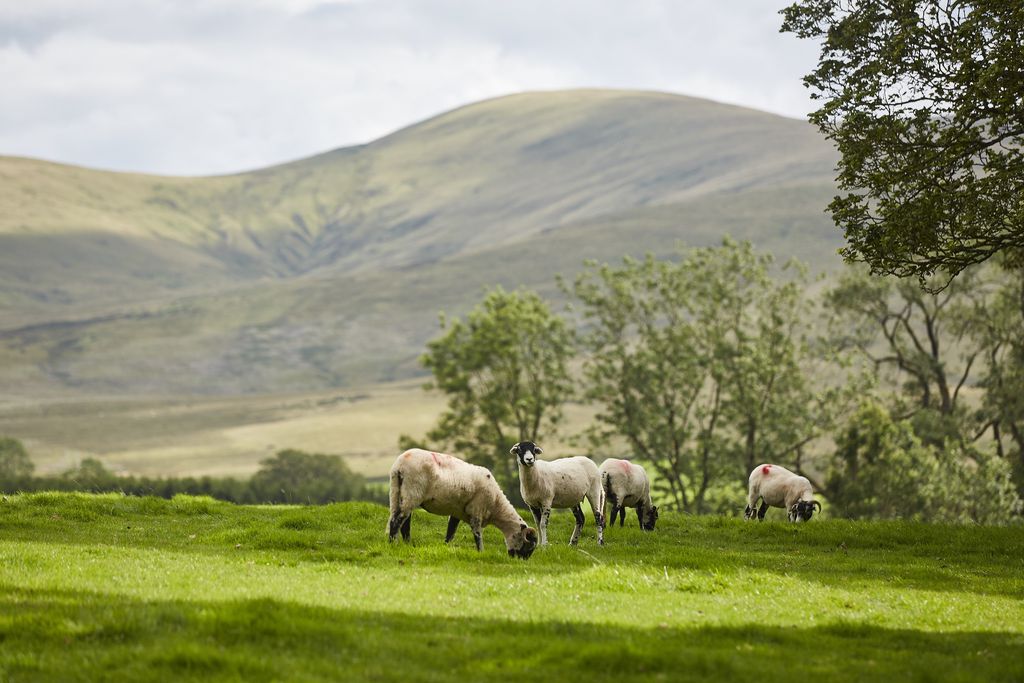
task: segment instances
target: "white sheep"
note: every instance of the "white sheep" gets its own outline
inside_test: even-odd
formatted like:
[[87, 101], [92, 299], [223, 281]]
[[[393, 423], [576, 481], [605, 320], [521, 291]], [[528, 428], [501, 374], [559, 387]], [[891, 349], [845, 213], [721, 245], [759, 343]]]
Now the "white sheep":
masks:
[[606, 517], [613, 526], [618, 513], [620, 521], [620, 527], [624, 525], [627, 507], [636, 508], [639, 524], [644, 531], [653, 531], [658, 517], [658, 509], [653, 504], [650, 493], [650, 481], [644, 468], [627, 460], [610, 458], [604, 461], [599, 468], [606, 500], [611, 505], [611, 516]]
[[576, 524], [570, 539], [570, 545], [577, 545], [585, 519], [581, 504], [584, 498], [588, 500], [594, 513], [598, 531], [598, 544], [604, 545], [604, 493], [598, 468], [589, 458], [578, 456], [549, 461], [540, 460], [537, 456], [542, 455], [542, 449], [533, 442], [526, 441], [515, 444], [509, 451], [516, 456], [519, 464], [520, 488], [523, 499], [530, 508], [538, 526], [541, 545], [547, 545], [547, 528], [552, 508], [571, 508]]
[[390, 471], [390, 515], [388, 525], [388, 538], [393, 541], [400, 530], [404, 541], [409, 541], [411, 514], [418, 507], [436, 515], [449, 516], [446, 543], [451, 541], [460, 522], [467, 522], [471, 527], [477, 550], [482, 550], [482, 528], [493, 523], [504, 535], [509, 555], [527, 559], [533, 553], [538, 541], [537, 531], [529, 527], [516, 511], [486, 468], [471, 464], [450, 455], [419, 449], [410, 449], [399, 455]]
[[821, 504], [813, 498], [813, 488], [807, 478], [796, 474], [781, 466], [770, 464], [762, 464], [755, 468], [749, 476], [749, 485], [748, 500], [744, 518], [748, 520], [755, 515], [755, 510], [758, 498], [762, 498], [762, 504], [756, 515], [759, 520], [763, 520], [768, 506], [787, 509], [789, 522], [807, 521], [811, 519], [815, 506], [820, 512]]

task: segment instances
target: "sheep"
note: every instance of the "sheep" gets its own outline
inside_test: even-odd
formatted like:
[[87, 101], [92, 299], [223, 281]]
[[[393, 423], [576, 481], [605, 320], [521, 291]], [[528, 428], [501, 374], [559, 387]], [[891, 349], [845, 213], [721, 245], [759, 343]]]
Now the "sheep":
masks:
[[610, 525], [614, 525], [617, 513], [620, 520], [620, 527], [624, 525], [627, 506], [636, 508], [639, 525], [645, 531], [653, 531], [658, 517], [657, 507], [653, 505], [650, 493], [650, 482], [643, 467], [622, 459], [608, 458], [599, 467], [606, 499], [611, 505]]
[[788, 519], [792, 522], [810, 521], [816, 506], [820, 513], [821, 507], [819, 502], [813, 499], [813, 490], [808, 478], [796, 474], [779, 465], [761, 464], [750, 473], [748, 500], [744, 518], [748, 520], [754, 516], [757, 499], [762, 498], [762, 505], [756, 512], [757, 520], [763, 520], [768, 506], [780, 507], [788, 510]]
[[536, 547], [538, 539], [537, 531], [527, 525], [503, 493], [489, 470], [466, 462], [451, 455], [414, 448], [399, 454], [390, 472], [390, 515], [388, 525], [388, 541], [394, 541], [400, 530], [404, 541], [410, 540], [410, 524], [412, 511], [419, 506], [431, 513], [449, 517], [445, 543], [451, 542], [461, 521], [467, 522], [472, 530], [477, 550], [482, 551], [482, 528], [492, 523], [504, 534], [509, 556], [528, 559]]
[[589, 458], [578, 456], [551, 461], [539, 460], [537, 456], [542, 454], [543, 450], [532, 441], [524, 441], [513, 445], [509, 452], [517, 457], [519, 466], [520, 488], [523, 499], [530, 508], [539, 529], [541, 545], [547, 545], [547, 528], [552, 508], [571, 508], [576, 522], [569, 545], [577, 545], [585, 519], [581, 503], [586, 496], [594, 513], [598, 531], [598, 544], [604, 545], [604, 493], [598, 468]]

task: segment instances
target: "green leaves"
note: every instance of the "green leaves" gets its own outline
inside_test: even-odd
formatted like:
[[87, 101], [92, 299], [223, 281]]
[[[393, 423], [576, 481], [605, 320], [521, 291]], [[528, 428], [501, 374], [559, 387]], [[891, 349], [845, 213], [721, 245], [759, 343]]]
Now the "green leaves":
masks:
[[547, 304], [535, 293], [526, 291], [506, 292], [499, 287], [487, 294], [481, 303], [462, 320], [442, 320], [443, 334], [430, 342], [420, 362], [433, 373], [433, 385], [448, 396], [448, 405], [437, 425], [427, 436], [431, 443], [449, 447], [473, 462], [491, 468], [504, 488], [514, 494], [515, 474], [508, 448], [519, 440], [543, 441], [544, 436], [552, 434], [562, 419], [562, 406], [574, 393], [567, 363], [574, 353], [573, 336], [563, 320], [552, 314]]
[[838, 184], [843, 193], [828, 208], [849, 242], [842, 252], [847, 260], [868, 262], [873, 272], [925, 278], [941, 270], [949, 278], [929, 285], [937, 289], [970, 265], [984, 261], [994, 254], [1024, 249], [1024, 102], [1020, 83], [1024, 82], [1024, 7], [1015, 0], [989, 0], [971, 5], [952, 0], [853, 0], [803, 0], [784, 9], [782, 30], [823, 42], [818, 67], [803, 80], [822, 105], [808, 118], [839, 147]]
[[750, 244], [725, 240], [721, 247], [684, 250], [679, 262], [625, 259], [620, 268], [592, 265], [575, 280], [572, 291], [582, 303], [585, 348], [584, 377], [586, 397], [602, 407], [591, 436], [594, 443], [608, 445], [620, 437], [630, 451], [656, 468], [659, 482], [676, 507], [702, 513], [709, 490], [742, 481], [759, 460], [797, 460], [801, 449], [826, 423], [824, 405], [807, 374], [814, 367], [807, 335], [813, 322], [803, 290], [807, 283], [803, 269], [794, 263], [779, 280], [769, 275], [774, 263], [769, 255], [756, 253]]

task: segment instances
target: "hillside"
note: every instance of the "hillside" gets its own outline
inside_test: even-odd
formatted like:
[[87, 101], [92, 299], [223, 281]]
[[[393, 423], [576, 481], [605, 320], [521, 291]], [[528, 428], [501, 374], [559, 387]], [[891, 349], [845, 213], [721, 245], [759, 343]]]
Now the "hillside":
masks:
[[669, 254], [678, 240], [693, 244], [717, 243], [725, 233], [750, 240], [783, 258], [794, 255], [828, 269], [840, 238], [822, 210], [830, 194], [835, 154], [807, 123], [677, 95], [622, 91], [570, 91], [516, 95], [474, 104], [411, 126], [372, 143], [244, 174], [203, 178], [171, 178], [97, 171], [26, 159], [0, 158], [0, 384], [9, 395], [68, 396], [83, 394], [227, 394], [322, 389], [411, 377], [424, 342], [436, 332], [436, 312], [462, 313], [492, 284], [527, 285], [552, 294], [555, 273], [572, 274], [586, 257], [615, 261], [627, 252]]
[[412, 518], [412, 544], [388, 544], [384, 538], [387, 510], [379, 505], [347, 503], [323, 507], [277, 506], [244, 507], [184, 496], [169, 500], [115, 496], [40, 494], [0, 498], [0, 679], [13, 681], [356, 680], [417, 682], [538, 680], [641, 681], [766, 681], [1019, 681], [1024, 675], [1024, 529], [818, 519], [803, 525], [665, 514], [651, 534], [630, 526], [609, 528], [605, 547], [596, 546], [590, 514], [578, 550], [567, 545], [572, 518], [566, 511], [551, 518], [551, 543], [525, 561], [508, 557], [501, 533], [485, 527], [483, 551], [478, 553], [464, 524], [450, 545], [443, 544], [446, 519], [417, 511]]

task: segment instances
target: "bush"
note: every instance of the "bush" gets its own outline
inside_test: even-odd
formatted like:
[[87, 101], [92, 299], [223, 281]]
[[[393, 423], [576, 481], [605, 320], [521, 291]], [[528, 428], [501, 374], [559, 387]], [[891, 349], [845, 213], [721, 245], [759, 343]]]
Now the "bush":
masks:
[[994, 455], [946, 441], [941, 446], [925, 445], [909, 420], [895, 420], [885, 408], [872, 401], [862, 404], [838, 438], [833, 470], [827, 488], [833, 508], [839, 515], [854, 518], [897, 518], [947, 522], [1006, 523], [1021, 512], [1021, 501], [1014, 488], [1006, 461]]

